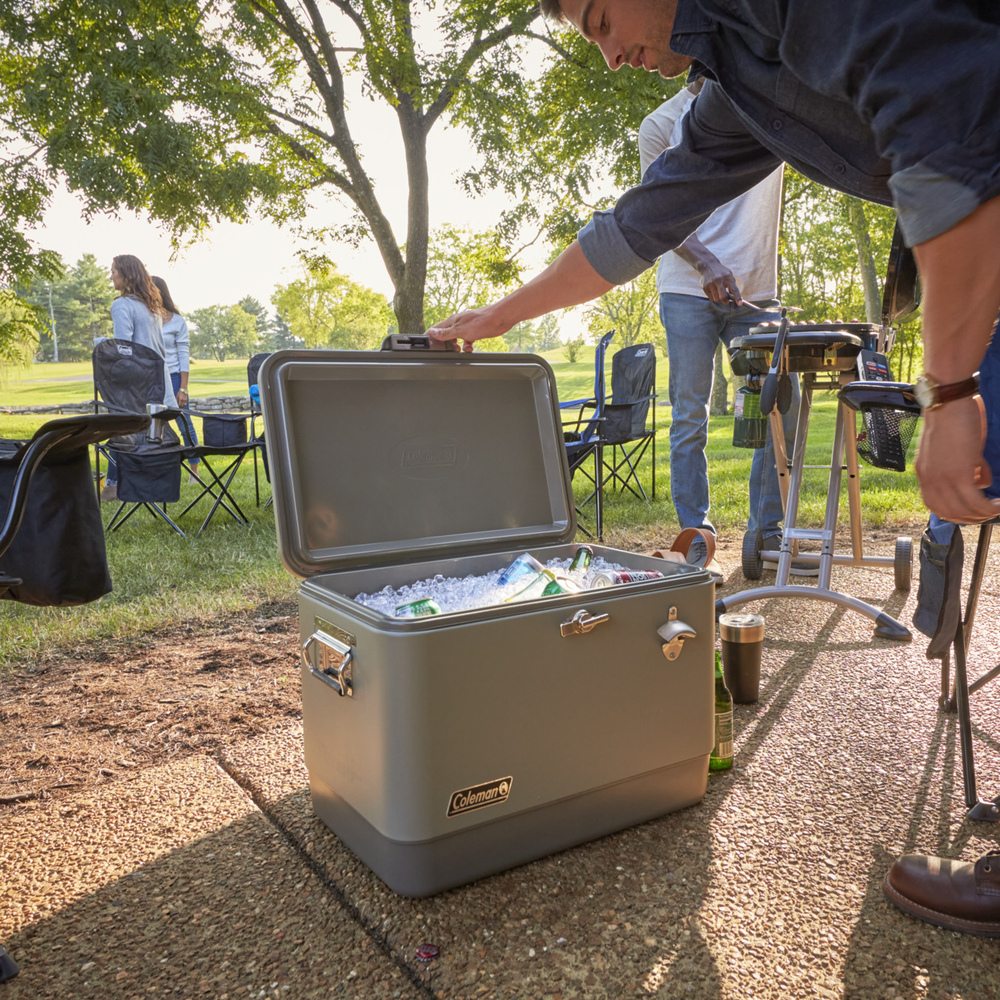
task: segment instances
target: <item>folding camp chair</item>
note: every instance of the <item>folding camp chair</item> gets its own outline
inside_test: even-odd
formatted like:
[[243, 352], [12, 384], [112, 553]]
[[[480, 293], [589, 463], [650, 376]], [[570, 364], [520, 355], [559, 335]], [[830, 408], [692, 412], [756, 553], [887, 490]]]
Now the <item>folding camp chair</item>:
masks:
[[93, 601], [111, 591], [99, 501], [91, 485], [90, 447], [114, 435], [139, 433], [151, 422], [147, 416], [85, 415], [48, 421], [28, 440], [0, 440], [0, 509], [5, 511], [0, 527], [0, 597], [38, 606], [69, 606]]
[[[598, 541], [603, 541], [603, 470], [604, 466], [602, 428], [605, 418], [605, 356], [608, 345], [614, 336], [614, 331], [609, 331], [599, 341], [595, 354], [595, 374], [593, 396], [560, 403], [560, 409], [569, 412], [575, 410], [575, 416], [563, 418], [563, 427], [566, 451], [571, 478], [579, 471], [593, 488], [575, 509], [582, 517], [582, 510], [591, 500], [595, 500], [595, 533]], [[590, 458], [594, 459], [591, 473], [586, 467]], [[590, 532], [581, 526], [582, 530], [589, 536]]]
[[[604, 448], [605, 471], [604, 484], [620, 491], [627, 489], [638, 499], [655, 499], [655, 387], [656, 361], [653, 344], [646, 343], [624, 348], [612, 357], [611, 398], [605, 405], [605, 420], [602, 433]], [[639, 465], [648, 450], [651, 454], [650, 473], [650, 492], [648, 497], [639, 476]], [[646, 427], [651, 409], [653, 414], [652, 427]], [[607, 461], [607, 445], [611, 445], [611, 462]]]
[[[195, 536], [200, 536], [220, 508], [224, 510], [240, 525], [249, 526], [249, 520], [240, 507], [231, 489], [233, 481], [245, 458], [257, 449], [257, 445], [248, 438], [247, 425], [251, 418], [249, 414], [231, 414], [189, 410], [190, 414], [202, 418], [201, 444], [193, 448], [184, 448], [184, 457], [191, 465], [186, 466], [200, 488], [200, 492], [187, 505], [178, 517], [182, 517], [207, 497], [211, 498], [212, 504]], [[216, 467], [221, 464], [218, 459], [229, 463], [217, 471], [211, 460], [216, 458]]]
[[183, 451], [178, 437], [168, 422], [181, 416], [181, 409], [164, 407], [166, 376], [163, 358], [152, 349], [130, 341], [109, 338], [98, 342], [92, 354], [95, 394], [95, 409], [104, 408], [112, 414], [147, 417], [151, 411], [159, 411], [145, 430], [127, 435], [118, 435], [97, 446], [98, 454], [115, 462], [118, 472], [118, 507], [105, 529], [108, 533], [119, 529], [140, 509], [146, 509], [155, 517], [162, 520], [183, 537], [185, 532], [166, 514], [165, 504], [179, 501]]
[[[258, 382], [259, 369], [270, 353], [260, 353], [253, 356], [249, 361], [247, 371], [251, 413], [250, 428], [250, 440], [258, 450], [262, 462], [265, 479], [270, 483], [268, 461], [263, 429], [263, 424]], [[260, 507], [260, 491], [257, 455], [255, 452], [254, 460], [255, 497], [257, 506]], [[269, 506], [273, 501], [273, 495], [266, 500], [265, 507]], [[257, 428], [257, 422], [260, 417], [260, 429]]]

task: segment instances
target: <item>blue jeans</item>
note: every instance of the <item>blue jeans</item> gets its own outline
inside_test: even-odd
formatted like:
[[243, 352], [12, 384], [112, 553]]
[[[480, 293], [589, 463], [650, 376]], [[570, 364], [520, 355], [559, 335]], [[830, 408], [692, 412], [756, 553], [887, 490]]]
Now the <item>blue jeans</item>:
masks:
[[[717, 346], [720, 341], [728, 348], [734, 338], [749, 334], [751, 328], [764, 321], [778, 319], [780, 314], [728, 303], [723, 306], [703, 297], [673, 293], [660, 293], [660, 316], [665, 330], [669, 363], [669, 395], [672, 411], [670, 438], [671, 495], [681, 528], [702, 527], [715, 531], [707, 516], [710, 506], [707, 461], [705, 453]], [[764, 539], [780, 535], [783, 510], [772, 441], [769, 428], [766, 448], [754, 450], [750, 474], [748, 530], [760, 529]], [[791, 457], [800, 396], [797, 376], [793, 376], [793, 398], [788, 413], [783, 415], [787, 454]], [[772, 301], [758, 304], [773, 311], [778, 304]]]
[[[185, 442], [188, 446], [195, 447], [199, 444], [197, 434], [190, 416], [185, 412], [176, 422], [179, 429]], [[175, 397], [181, 385], [181, 378], [180, 373], [172, 373], [170, 375], [173, 390]], [[189, 411], [189, 404], [185, 404], [181, 409], [184, 411]]]

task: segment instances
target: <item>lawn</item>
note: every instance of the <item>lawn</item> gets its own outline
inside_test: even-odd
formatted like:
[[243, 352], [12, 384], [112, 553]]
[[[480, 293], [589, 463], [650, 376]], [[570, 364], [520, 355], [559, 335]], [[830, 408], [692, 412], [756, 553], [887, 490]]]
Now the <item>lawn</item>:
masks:
[[[246, 461], [232, 487], [251, 524], [246, 529], [219, 513], [199, 539], [193, 536], [201, 520], [193, 510], [181, 525], [190, 532], [182, 539], [143, 510], [106, 539], [114, 592], [91, 605], [64, 609], [33, 608], [8, 601], [0, 602], [0, 668], [29, 659], [37, 652], [56, 649], [66, 651], [105, 639], [140, 639], [143, 634], [192, 620], [211, 620], [234, 610], [294, 600], [297, 582], [282, 566], [277, 553], [272, 509], [255, 505], [253, 465]], [[658, 544], [675, 534], [678, 526], [669, 495], [669, 407], [666, 403], [667, 363], [658, 357], [656, 424], [656, 499], [646, 503], [621, 495], [606, 495], [605, 542], [625, 548], [641, 547], [654, 538]], [[752, 451], [732, 447], [733, 416], [712, 418], [707, 451], [712, 489], [712, 519], [721, 531], [741, 532], [745, 524], [747, 489]], [[3, 406], [57, 405], [93, 399], [89, 363], [33, 365], [1, 387]], [[911, 524], [925, 515], [913, 471], [899, 474], [862, 466], [862, 492], [865, 523], [875, 525]], [[191, 370], [192, 398], [244, 395], [246, 388], [246, 360], [219, 362], [197, 361]], [[574, 364], [566, 361], [563, 349], [545, 355], [555, 371], [560, 399], [589, 396], [593, 381], [593, 352], [586, 350]], [[829, 464], [837, 402], [832, 394], [816, 394], [806, 464]], [[807, 471], [800, 503], [799, 526], [821, 526], [826, 502], [828, 471]], [[0, 438], [25, 438], [52, 415], [0, 413]], [[195, 486], [182, 485], [182, 505], [194, 495]], [[846, 489], [841, 499], [846, 519]]]

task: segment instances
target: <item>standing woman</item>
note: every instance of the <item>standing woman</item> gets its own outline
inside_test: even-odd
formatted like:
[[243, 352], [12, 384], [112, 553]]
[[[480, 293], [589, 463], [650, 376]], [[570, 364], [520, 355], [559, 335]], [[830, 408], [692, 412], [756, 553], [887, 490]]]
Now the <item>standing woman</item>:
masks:
[[[120, 297], [110, 304], [114, 338], [128, 340], [149, 347], [164, 358], [165, 385], [164, 404], [171, 407], [177, 406], [166, 362], [166, 355], [162, 329], [164, 311], [160, 294], [141, 261], [133, 255], [118, 255], [113, 258], [111, 269], [111, 280]], [[109, 460], [106, 484], [101, 493], [102, 501], [117, 501], [117, 466]]]
[[[152, 276], [152, 281], [159, 292], [164, 312], [162, 330], [165, 347], [165, 355], [173, 390], [179, 407], [185, 412], [177, 422], [186, 444], [196, 448], [199, 443], [196, 431], [189, 415], [189, 393], [188, 388], [190, 365], [190, 344], [187, 324], [175, 305], [165, 280], [157, 276]], [[196, 480], [198, 466], [197, 461], [191, 461], [192, 479]]]

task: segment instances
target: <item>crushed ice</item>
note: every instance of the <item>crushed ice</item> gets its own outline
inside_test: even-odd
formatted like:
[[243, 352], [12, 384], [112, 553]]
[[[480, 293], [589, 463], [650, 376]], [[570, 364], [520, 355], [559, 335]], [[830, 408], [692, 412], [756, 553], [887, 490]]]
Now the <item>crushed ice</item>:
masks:
[[[391, 617], [395, 617], [398, 606], [421, 600], [430, 599], [436, 602], [442, 613], [456, 612], [500, 604], [518, 592], [529, 582], [525, 578], [505, 587], [498, 586], [497, 579], [506, 571], [505, 567], [484, 575], [446, 578], [441, 574], [397, 588], [388, 586], [373, 594], [359, 593], [353, 598], [357, 602]], [[593, 589], [593, 578], [599, 574], [627, 569], [620, 564], [608, 561], [595, 554], [586, 572], [574, 579], [581, 590]], [[558, 578], [569, 576], [570, 559], [550, 559], [543, 566]]]

